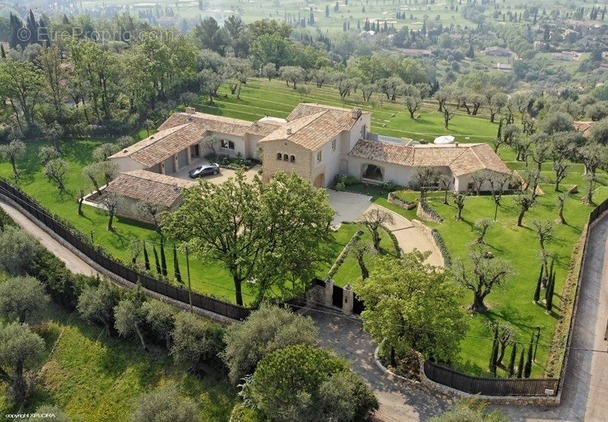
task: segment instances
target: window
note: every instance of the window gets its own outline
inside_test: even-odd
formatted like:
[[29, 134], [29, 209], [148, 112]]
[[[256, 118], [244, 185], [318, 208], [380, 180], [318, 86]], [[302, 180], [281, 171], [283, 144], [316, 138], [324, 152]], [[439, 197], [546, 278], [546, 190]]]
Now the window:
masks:
[[335, 151], [336, 149], [337, 140], [335, 139], [333, 140], [332, 141], [332, 151]]
[[277, 160], [282, 160], [282, 155], [281, 153], [277, 153]]
[[290, 160], [291, 163], [295, 163], [296, 160], [294, 155], [291, 155]]
[[321, 162], [322, 158], [322, 151], [318, 151], [317, 154], [317, 162]]
[[221, 140], [221, 147], [222, 149], [235, 150], [235, 145], [233, 141], [225, 140]]
[[285, 161], [289, 161], [289, 156], [286, 154], [283, 155], [283, 160]]

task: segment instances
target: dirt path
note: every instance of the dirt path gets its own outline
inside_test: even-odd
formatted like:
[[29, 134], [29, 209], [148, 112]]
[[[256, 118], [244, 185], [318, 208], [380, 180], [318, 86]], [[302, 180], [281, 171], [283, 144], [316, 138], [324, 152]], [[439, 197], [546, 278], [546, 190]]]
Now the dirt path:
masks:
[[35, 237], [42, 245], [64, 262], [69, 270], [74, 273], [88, 275], [101, 275], [94, 269], [76, 255], [59, 243], [51, 236], [17, 210], [0, 198], [0, 207], [18, 224], [25, 230]]

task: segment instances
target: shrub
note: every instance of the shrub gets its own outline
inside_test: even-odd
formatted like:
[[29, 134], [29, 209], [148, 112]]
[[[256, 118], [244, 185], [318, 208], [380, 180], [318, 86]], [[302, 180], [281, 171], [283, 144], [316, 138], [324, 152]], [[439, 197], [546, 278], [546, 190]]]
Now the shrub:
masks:
[[251, 313], [247, 319], [240, 323], [234, 323], [227, 328], [224, 337], [226, 347], [221, 356], [229, 371], [230, 380], [235, 384], [245, 376], [253, 373], [259, 361], [270, 352], [286, 346], [298, 344], [306, 344], [314, 346], [319, 343], [318, 331], [311, 319], [294, 313], [287, 309], [275, 307], [265, 306]]
[[444, 240], [440, 233], [434, 228], [431, 232], [432, 236], [440, 250], [443, 257], [444, 262], [444, 266], [447, 268], [451, 267], [452, 262], [450, 253]]

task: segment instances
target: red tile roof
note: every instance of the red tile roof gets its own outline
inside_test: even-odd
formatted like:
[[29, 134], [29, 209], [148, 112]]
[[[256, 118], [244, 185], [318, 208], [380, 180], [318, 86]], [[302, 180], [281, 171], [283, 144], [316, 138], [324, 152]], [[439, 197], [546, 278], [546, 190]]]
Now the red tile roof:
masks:
[[459, 176], [473, 173], [479, 170], [486, 169], [502, 173], [510, 173], [509, 169], [487, 144], [483, 143], [473, 144], [425, 145], [405, 145], [381, 141], [359, 140], [348, 156], [412, 167], [449, 167], [455, 176]]
[[197, 183], [190, 181], [181, 179], [144, 170], [136, 170], [128, 172], [122, 173], [107, 186], [105, 190], [135, 200], [152, 202], [170, 208], [181, 195], [182, 189], [194, 186]]

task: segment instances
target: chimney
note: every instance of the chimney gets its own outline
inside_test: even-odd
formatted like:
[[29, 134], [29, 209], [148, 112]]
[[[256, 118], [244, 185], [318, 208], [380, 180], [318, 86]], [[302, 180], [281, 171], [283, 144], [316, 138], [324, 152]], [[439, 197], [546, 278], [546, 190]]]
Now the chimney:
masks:
[[457, 142], [455, 142], [454, 145], [456, 148], [459, 147], [459, 143]]
[[361, 115], [362, 113], [361, 109], [357, 108], [353, 108], [351, 114], [351, 116], [353, 120], [357, 120]]
[[185, 113], [190, 114], [195, 114], [196, 111], [194, 107], [186, 107], [185, 109]]
[[287, 128], [286, 131], [287, 136], [293, 135], [292, 134], [292, 130], [291, 128]]

